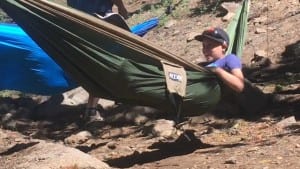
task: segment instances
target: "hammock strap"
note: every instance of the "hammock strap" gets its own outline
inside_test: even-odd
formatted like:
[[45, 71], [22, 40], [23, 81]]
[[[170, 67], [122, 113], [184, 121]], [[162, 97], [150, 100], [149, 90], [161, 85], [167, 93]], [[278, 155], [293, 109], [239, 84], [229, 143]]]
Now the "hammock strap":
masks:
[[168, 93], [168, 97], [172, 106], [173, 106], [173, 109], [176, 115], [174, 122], [175, 120], [175, 126], [181, 122], [182, 116], [181, 117], [182, 113], [182, 109], [183, 97], [182, 97], [175, 93]]
[[176, 123], [178, 123], [180, 119], [182, 107], [183, 99], [185, 97], [186, 93], [187, 77], [185, 69], [183, 67], [176, 64], [165, 61], [161, 61], [163, 68], [165, 76], [167, 90], [170, 102], [173, 107], [176, 114]]

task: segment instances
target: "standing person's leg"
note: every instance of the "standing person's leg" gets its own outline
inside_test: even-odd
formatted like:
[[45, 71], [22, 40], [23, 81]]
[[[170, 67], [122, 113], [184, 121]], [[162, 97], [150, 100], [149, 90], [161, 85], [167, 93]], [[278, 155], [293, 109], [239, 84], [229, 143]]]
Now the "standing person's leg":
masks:
[[[96, 4], [93, 5], [99, 5], [101, 8], [106, 7], [105, 12], [104, 10], [100, 10], [92, 12], [94, 16], [95, 16], [105, 21], [115, 25], [126, 30], [130, 32], [130, 29], [127, 24], [124, 20], [124, 18], [127, 19], [128, 17], [128, 13], [122, 0], [111, 0], [112, 2], [111, 6], [110, 7], [110, 3], [106, 3], [105, 1], [95, 1]], [[100, 98], [95, 97], [91, 95], [89, 95], [88, 101], [84, 115], [84, 119], [87, 123], [97, 121], [103, 121], [103, 119], [101, 116], [99, 109], [97, 108], [98, 102]], [[112, 6], [115, 5], [119, 8], [118, 9], [119, 14], [112, 13]], [[84, 1], [79, 1], [82, 2], [86, 5]], [[72, 0], [68, 0], [68, 2], [70, 1]]]
[[87, 107], [86, 105], [87, 109], [92, 108], [96, 108], [99, 100], [101, 99], [96, 97], [95, 97], [89, 94], [88, 102], [87, 103]]
[[89, 96], [85, 112], [84, 113], [84, 119], [86, 122], [103, 121], [103, 119], [100, 114], [98, 107], [97, 109], [98, 104], [98, 100], [99, 102], [100, 98], [95, 97], [91, 95], [89, 95]]

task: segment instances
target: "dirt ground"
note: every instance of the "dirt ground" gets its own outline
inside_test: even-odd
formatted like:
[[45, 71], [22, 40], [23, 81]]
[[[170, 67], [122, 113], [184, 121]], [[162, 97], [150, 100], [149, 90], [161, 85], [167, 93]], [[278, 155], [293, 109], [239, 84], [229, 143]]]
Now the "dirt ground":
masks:
[[[254, 112], [236, 111], [222, 107], [214, 112], [208, 112], [202, 115], [189, 118], [178, 128], [173, 126], [170, 115], [145, 107], [132, 107], [120, 104], [104, 107], [106, 121], [101, 126], [86, 128], [82, 128], [79, 121], [84, 105], [68, 106], [57, 105], [45, 110], [45, 103], [40, 104], [49, 97], [30, 95], [17, 93], [0, 99], [1, 130], [0, 135], [0, 168], [30, 168], [30, 163], [35, 164], [43, 159], [36, 157], [36, 160], [28, 161], [23, 157], [32, 151], [25, 151], [30, 147], [34, 146], [35, 139], [57, 144], [76, 149], [106, 163], [112, 168], [153, 169], [221, 169], [225, 168], [236, 169], [300, 169], [300, 67], [300, 34], [298, 30], [300, 23], [300, 0], [264, 0], [252, 0], [248, 22], [248, 34], [242, 58], [245, 76], [267, 96], [271, 96], [266, 107], [259, 107], [259, 100], [251, 100]], [[124, 0], [131, 16], [127, 21], [130, 26], [155, 16], [161, 16], [160, 25], [146, 34], [144, 38], [169, 51], [192, 62], [202, 61], [201, 46], [198, 42], [191, 40], [194, 35], [211, 26], [219, 26], [225, 28], [229, 21], [224, 21], [224, 9], [219, 6], [220, 1], [204, 0], [174, 1], [172, 5], [173, 9], [170, 15], [162, 16], [166, 8], [154, 6], [166, 1], [136, 0]], [[239, 3], [239, 1], [229, 1], [225, 3]], [[74, 164], [73, 168], [83, 168]], [[51, 168], [64, 168], [59, 165]], [[42, 165], [39, 168], [50, 168]], [[44, 147], [44, 153], [49, 151]], [[63, 4], [61, 0], [55, 1]]]

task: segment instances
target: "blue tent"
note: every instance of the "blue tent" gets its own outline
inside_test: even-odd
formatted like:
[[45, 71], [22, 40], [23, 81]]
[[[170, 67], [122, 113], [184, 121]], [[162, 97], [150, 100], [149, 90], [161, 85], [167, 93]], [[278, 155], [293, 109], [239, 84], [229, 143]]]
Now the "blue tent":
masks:
[[[15, 90], [27, 93], [46, 95], [52, 95], [65, 92], [78, 86], [73, 80], [69, 78], [62, 68], [55, 63], [29, 36], [17, 24], [12, 24], [0, 23], [0, 49], [1, 53], [0, 58], [0, 73], [2, 77], [0, 84], [0, 90]], [[131, 28], [132, 33], [142, 36], [154, 27], [158, 25], [158, 18], [153, 18]]]
[[42, 94], [47, 95], [61, 93], [71, 89], [77, 86], [53, 60], [16, 24], [0, 24], [0, 49], [1, 53], [0, 58], [0, 71], [1, 77], [0, 86], [0, 90], [15, 90], [29, 93]]

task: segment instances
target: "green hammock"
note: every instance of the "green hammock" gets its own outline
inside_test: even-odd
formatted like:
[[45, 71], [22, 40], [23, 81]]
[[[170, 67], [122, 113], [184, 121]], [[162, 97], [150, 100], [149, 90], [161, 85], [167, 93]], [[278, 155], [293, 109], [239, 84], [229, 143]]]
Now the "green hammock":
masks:
[[238, 57], [242, 57], [242, 53], [246, 37], [247, 33], [247, 27], [248, 29], [247, 23], [249, 12], [250, 4], [250, 0], [244, 0], [242, 4], [237, 10], [235, 15], [233, 19], [228, 26], [226, 30], [228, 34], [231, 41], [231, 42], [228, 48], [227, 53], [233, 53], [237, 55]]
[[[75, 80], [89, 92], [96, 96], [119, 101], [125, 103], [149, 106], [170, 112], [182, 112], [184, 116], [196, 115], [212, 109], [220, 100], [221, 92], [220, 83], [215, 75], [198, 66], [159, 48], [153, 44], [137, 36], [82, 12], [43, 0], [1, 0], [0, 5], [33, 39]], [[186, 71], [187, 81], [185, 95], [177, 100], [177, 93], [169, 92], [166, 85], [165, 73], [161, 61], [166, 61], [183, 67]]]

